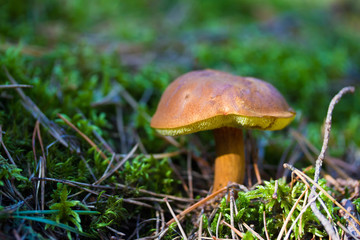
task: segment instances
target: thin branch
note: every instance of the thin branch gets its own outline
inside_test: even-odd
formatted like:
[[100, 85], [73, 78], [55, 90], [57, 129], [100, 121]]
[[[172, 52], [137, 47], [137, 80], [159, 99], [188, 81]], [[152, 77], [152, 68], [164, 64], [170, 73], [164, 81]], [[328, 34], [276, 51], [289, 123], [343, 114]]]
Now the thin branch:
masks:
[[346, 87], [342, 89], [341, 89], [333, 98], [330, 103], [328, 110], [326, 119], [325, 124], [324, 138], [322, 148], [317, 160], [316, 161], [316, 166], [314, 180], [317, 184], [319, 177], [320, 171], [322, 164], [323, 161], [325, 157], [326, 150], [327, 150], [331, 127], [332, 117], [332, 113], [335, 106], [339, 101], [344, 94], [348, 93], [352, 93], [356, 90], [355, 89], [354, 87]]
[[[321, 168], [325, 155], [327, 149], [330, 136], [331, 125], [332, 121], [332, 113], [335, 106], [339, 101], [344, 94], [349, 92], [353, 93], [356, 89], [353, 87], [345, 87], [339, 91], [331, 101], [329, 106], [325, 123], [325, 131], [323, 143], [321, 151], [316, 161], [316, 165], [314, 178], [314, 182], [317, 183], [319, 178]], [[341, 238], [336, 234], [334, 229], [330, 222], [323, 216], [317, 207], [314, 201], [310, 206], [312, 210], [317, 217], [320, 221], [329, 235], [332, 239], [337, 240]], [[311, 190], [310, 199], [311, 199], [315, 196], [316, 188], [314, 184]]]

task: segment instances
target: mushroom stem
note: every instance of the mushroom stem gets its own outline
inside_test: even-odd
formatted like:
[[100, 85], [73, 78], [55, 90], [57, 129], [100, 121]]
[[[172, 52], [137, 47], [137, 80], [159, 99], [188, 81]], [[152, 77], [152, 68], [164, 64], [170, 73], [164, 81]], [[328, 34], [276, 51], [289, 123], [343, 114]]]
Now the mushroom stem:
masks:
[[225, 127], [214, 130], [214, 134], [216, 146], [217, 157], [215, 161], [215, 171], [213, 192], [214, 192], [221, 188], [226, 186], [230, 182], [242, 183], [244, 179], [245, 171], [245, 157], [244, 150], [243, 133], [242, 129], [237, 128]]

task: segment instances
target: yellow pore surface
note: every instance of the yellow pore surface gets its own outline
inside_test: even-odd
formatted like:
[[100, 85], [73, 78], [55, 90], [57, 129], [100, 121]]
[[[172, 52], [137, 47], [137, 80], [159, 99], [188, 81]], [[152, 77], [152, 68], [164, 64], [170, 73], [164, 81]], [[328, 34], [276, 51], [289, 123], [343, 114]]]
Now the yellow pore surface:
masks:
[[188, 134], [200, 131], [210, 130], [223, 127], [233, 127], [237, 128], [241, 127], [253, 129], [266, 130], [280, 130], [287, 126], [290, 122], [294, 119], [295, 115], [291, 117], [287, 118], [265, 117], [250, 117], [235, 115], [220, 115], [214, 117], [185, 126], [179, 127], [178, 128], [160, 129], [161, 128], [156, 129], [159, 133], [163, 135], [174, 136]]

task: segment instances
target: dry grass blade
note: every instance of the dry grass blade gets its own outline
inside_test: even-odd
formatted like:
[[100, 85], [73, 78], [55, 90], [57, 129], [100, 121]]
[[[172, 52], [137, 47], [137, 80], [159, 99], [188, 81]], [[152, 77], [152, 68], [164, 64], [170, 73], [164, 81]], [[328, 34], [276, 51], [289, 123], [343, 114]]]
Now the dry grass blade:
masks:
[[167, 206], [168, 207], [171, 214], [175, 220], [179, 228], [182, 235], [183, 239], [187, 240], [187, 238], [185, 233], [177, 217], [173, 211], [167, 199], [166, 198], [162, 199], [164, 200]]
[[6, 147], [3, 141], [2, 134], [2, 125], [0, 125], [0, 142], [3, 148], [11, 163], [15, 166], [16, 166], [15, 162], [14, 161]]
[[[176, 151], [167, 153], [158, 153], [144, 154], [140, 154], [146, 158], [150, 158], [151, 157], [155, 159], [171, 158], [172, 157], [177, 156], [181, 154], [187, 152], [183, 150], [178, 150], [180, 151]], [[122, 158], [126, 156], [128, 154], [116, 154], [115, 157], [117, 158], [121, 157]], [[134, 157], [139, 156], [139, 154], [134, 154]]]
[[[45, 208], [45, 181], [42, 181], [41, 184], [41, 209], [44, 210]], [[39, 158], [41, 159], [40, 163], [41, 175], [40, 173], [41, 178], [45, 178], [46, 163], [46, 159], [41, 157]]]
[[105, 174], [98, 180], [93, 184], [98, 184], [105, 180], [106, 179], [119, 169], [130, 157], [134, 154], [138, 146], [138, 144], [137, 143], [124, 159], [114, 166], [110, 171]]
[[[128, 186], [127, 186], [123, 184], [116, 183], [115, 185], [119, 188], [132, 190], [137, 191], [141, 193], [147, 194], [158, 197], [165, 198], [177, 201], [189, 203], [194, 202], [194, 200], [193, 199], [185, 198], [169, 195], [158, 193], [157, 193], [143, 189], [138, 189]], [[94, 186], [96, 186], [95, 184]], [[99, 186], [98, 184], [97, 186]]]
[[16, 229], [13, 229], [13, 233], [14, 237], [16, 240], [20, 240], [23, 239], [23, 237], [22, 239]]
[[173, 171], [175, 175], [180, 181], [183, 188], [185, 192], [189, 195], [189, 188], [186, 183], [185, 180], [178, 169], [177, 168], [173, 163], [171, 159], [169, 157], [168, 161], [169, 165]]
[[[98, 196], [100, 195], [100, 192], [95, 191], [78, 185], [76, 182], [72, 182], [72, 181], [49, 178], [43, 178], [45, 179], [40, 178], [37, 178], [35, 177], [30, 180], [37, 181], [37, 180], [44, 181], [50, 181], [63, 183], [73, 187], [75, 187], [87, 192], [95, 195]], [[144, 203], [134, 200], [130, 199], [122, 198], [122, 201], [126, 203], [132, 204], [148, 208], [154, 209], [154, 207], [148, 204]], [[105, 194], [107, 193], [102, 193], [101, 196], [104, 197], [111, 197], [114, 195]], [[104, 186], [101, 187], [105, 188], [109, 188], [110, 187]]]
[[[48, 130], [50, 134], [62, 144], [67, 147], [69, 147], [69, 143], [71, 149], [78, 152], [79, 147], [73, 143], [71, 142], [66, 142], [63, 137], [62, 138], [63, 133], [60, 127], [53, 122], [48, 119], [37, 106], [30, 98], [26, 96], [22, 90], [23, 89], [16, 88], [16, 90], [22, 99], [22, 103], [25, 109], [32, 114], [32, 116], [36, 119]], [[3, 68], [8, 78], [12, 83], [17, 85], [17, 83], [14, 78], [13, 78], [5, 67]]]
[[[118, 85], [114, 86], [117, 87], [119, 92], [119, 93], [130, 106], [136, 111], [138, 111], [139, 107], [138, 103], [136, 101], [131, 95], [131, 94], [124, 89], [119, 83]], [[173, 137], [169, 136], [164, 136], [160, 134], [157, 135], [162, 138], [174, 146], [180, 148], [181, 146]], [[144, 112], [140, 112], [145, 119], [149, 122], [151, 121], [151, 117], [146, 113]]]
[[155, 235], [158, 235], [160, 231], [160, 214], [158, 210], [156, 212], [156, 228]]
[[[41, 178], [45, 178], [46, 164], [46, 160], [44, 148], [40, 130], [40, 122], [38, 121], [36, 121], [34, 132], [35, 130], [37, 135], [42, 153], [42, 158], [40, 166], [41, 170]], [[44, 210], [45, 208], [45, 181], [42, 181], [41, 184], [41, 209]]]
[[9, 89], [24, 88], [33, 88], [33, 86], [32, 85], [18, 84], [13, 84], [9, 85], [0, 85], [0, 90], [5, 89]]
[[272, 198], [275, 199], [279, 198], [278, 197], [277, 190], [278, 192], [278, 180], [275, 180], [275, 184], [274, 193], [272, 194]]
[[[183, 217], [190, 212], [197, 208], [201, 206], [210, 200], [214, 198], [219, 194], [222, 192], [227, 190], [227, 187], [223, 187], [225, 188], [220, 189], [217, 191], [208, 196], [196, 203], [186, 209], [176, 216], [179, 219]], [[168, 226], [174, 222], [175, 220], [174, 218], [169, 221], [168, 221], [166, 225]]]
[[198, 236], [198, 240], [201, 240], [202, 238], [202, 229], [203, 225], [202, 212], [199, 216], [199, 223]]
[[152, 157], [156, 159], [170, 158], [171, 157], [177, 156], [185, 152], [184, 150], [178, 150], [180, 151], [176, 151], [167, 153], [163, 153], [151, 154], [145, 155], [145, 157]]
[[243, 224], [245, 228], [249, 231], [255, 236], [259, 239], [262, 240], [264, 240], [262, 237], [249, 226], [245, 223], [243, 221], [242, 225]]
[[292, 207], [289, 213], [284, 222], [279, 234], [277, 238], [277, 240], [281, 240], [282, 236], [284, 233], [286, 229], [286, 227], [288, 223], [289, 222], [292, 215], [296, 208], [296, 207], [299, 203], [302, 198], [308, 190], [308, 187], [307, 187], [300, 196]]
[[82, 132], [74, 125], [60, 114], [57, 114], [59, 118], [61, 118], [66, 124], [72, 128], [82, 137], [93, 147], [95, 148], [97, 152], [101, 155], [104, 160], [108, 159], [108, 157], [103, 153], [105, 152], [101, 151], [99, 147], [88, 137]]
[[[302, 207], [304, 209], [308, 200], [309, 195], [309, 191], [307, 191], [305, 195], [305, 196]], [[299, 222], [299, 226], [302, 226], [303, 220], [302, 216], [300, 216]], [[302, 235], [303, 231], [302, 227], [301, 229], [300, 227], [298, 233], [300, 235]]]
[[304, 206], [297, 217], [293, 222], [287, 233], [284, 238], [284, 240], [287, 240], [289, 238], [293, 228], [294, 228], [295, 225], [299, 220], [305, 212], [308, 207], [314, 202], [315, 202], [318, 197], [318, 193], [314, 198], [310, 199], [308, 203]]
[[126, 234], [118, 231], [113, 228], [109, 227], [111, 226], [106, 226], [106, 228], [107, 228], [113, 232], [120, 236], [126, 236]]
[[[312, 210], [315, 215], [320, 221], [326, 229], [324, 229], [328, 232], [329, 236], [332, 236], [332, 239], [338, 239], [338, 234], [336, 228], [334, 229], [331, 224], [321, 213], [318, 209], [313, 207], [313, 204], [312, 204], [308, 206], [312, 207]], [[318, 200], [326, 212], [329, 218], [332, 219], [331, 215], [327, 208], [326, 207], [325, 203], [323, 202], [321, 198], [318, 199]], [[306, 179], [302, 174], [302, 176], [298, 175], [298, 176], [309, 189], [312, 189]], [[287, 168], [294, 172], [291, 174], [296, 174], [294, 171], [295, 169], [300, 172], [300, 171], [293, 167], [288, 164], [284, 164], [284, 166], [289, 167]], [[313, 191], [314, 190], [311, 190], [311, 194]], [[321, 219], [321, 220], [319, 219], [320, 217]], [[315, 201], [310, 201], [313, 202]]]
[[193, 183], [192, 168], [191, 164], [192, 160], [191, 162], [191, 154], [189, 151], [187, 154], [187, 170], [188, 180], [189, 192], [189, 196], [192, 200], [193, 198]]
[[0, 85], [0, 90], [3, 89], [7, 89], [22, 88], [31, 88], [34, 86], [30, 85], [14, 84], [10, 85]]
[[111, 165], [112, 167], [113, 162], [115, 159], [115, 154], [112, 154], [111, 160], [110, 161], [108, 165], [107, 166], [107, 167], [104, 172], [103, 175], [104, 176], [107, 174], [110, 169]]
[[264, 210], [263, 213], [263, 220], [265, 233], [267, 240], [270, 240], [267, 228], [266, 219], [266, 215]]
[[258, 159], [259, 161], [258, 153], [258, 149], [255, 138], [253, 136], [249, 130], [246, 134], [247, 138], [249, 138], [249, 140], [248, 140], [251, 145], [250, 146], [250, 155], [253, 163], [253, 167], [257, 181], [257, 184], [261, 184], [262, 181], [260, 172], [258, 166]]
[[[230, 216], [231, 220], [230, 225], [234, 227], [234, 201], [235, 203], [234, 197], [234, 193], [233, 189], [230, 189]], [[236, 239], [235, 233], [232, 229], [231, 231], [233, 240], [234, 239]]]
[[220, 212], [217, 222], [216, 229], [216, 237], [218, 240], [219, 236], [218, 238], [219, 234], [219, 228], [222, 216], [222, 212]]
[[287, 164], [284, 164], [284, 167], [291, 169], [294, 173], [300, 177], [300, 176], [307, 179], [310, 182], [317, 188], [336, 205], [350, 216], [356, 223], [360, 225], [360, 224], [359, 220], [350, 213], [326, 191], [312, 179], [305, 174], [291, 166]]
[[[234, 232], [242, 239], [243, 237], [243, 233], [242, 233], [237, 229], [233, 226], [223, 220], [222, 219], [222, 223], [229, 227]], [[235, 239], [235, 236], [233, 236], [233, 239]]]
[[43, 179], [34, 177], [33, 180], [37, 180], [50, 181], [58, 182], [66, 184], [73, 186], [79, 186], [95, 188], [104, 189], [115, 190], [119, 188], [137, 191], [144, 194], [148, 194], [156, 197], [167, 198], [176, 201], [190, 203], [194, 201], [191, 199], [183, 198], [170, 195], [156, 193], [143, 189], [138, 189], [128, 186], [126, 186], [122, 184], [116, 184], [116, 187], [101, 185], [92, 184], [79, 182], [67, 180], [58, 179], [50, 178], [45, 178]]

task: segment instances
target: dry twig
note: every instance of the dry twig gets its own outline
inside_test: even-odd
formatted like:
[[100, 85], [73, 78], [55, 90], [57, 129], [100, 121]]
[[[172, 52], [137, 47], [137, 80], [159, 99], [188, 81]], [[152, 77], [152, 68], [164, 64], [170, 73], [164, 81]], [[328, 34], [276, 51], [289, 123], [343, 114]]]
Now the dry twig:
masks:
[[[329, 106], [325, 123], [325, 131], [323, 143], [321, 151], [316, 161], [316, 165], [314, 178], [314, 182], [317, 183], [319, 178], [321, 168], [325, 155], [328, 145], [330, 134], [332, 117], [332, 113], [335, 106], [339, 101], [344, 94], [350, 92], [354, 92], [356, 88], [352, 87], [346, 87], [341, 90], [335, 96], [331, 101]], [[330, 222], [323, 216], [317, 207], [314, 201], [310, 206], [312, 210], [317, 217], [320, 221], [329, 235], [334, 240], [340, 239], [338, 235], [336, 234], [334, 229]], [[310, 200], [315, 196], [316, 187], [314, 185], [311, 189]]]
[[[339, 101], [344, 94], [348, 93], [352, 93], [356, 90], [355, 89], [354, 87], [346, 87], [342, 89], [341, 89], [338, 94], [337, 93], [331, 101], [329, 106], [325, 123], [325, 130], [323, 143], [322, 148], [317, 160], [316, 161], [316, 165], [314, 179], [315, 182], [318, 182], [320, 171], [322, 165], [323, 159], [324, 161], [326, 151], [328, 146], [328, 142], [330, 137], [331, 124], [332, 120], [332, 113], [335, 106]], [[312, 190], [316, 190], [314, 186]]]

